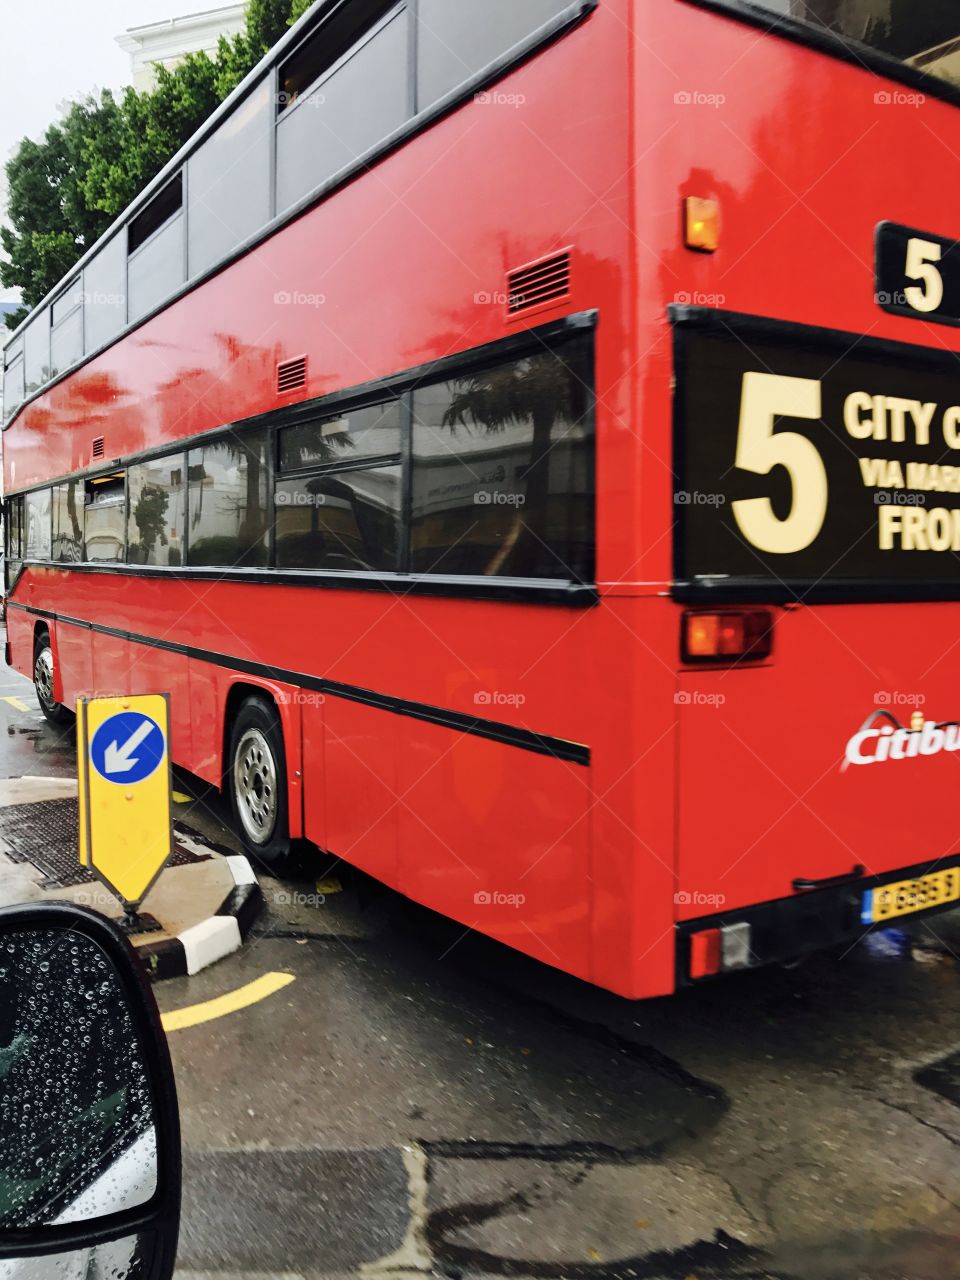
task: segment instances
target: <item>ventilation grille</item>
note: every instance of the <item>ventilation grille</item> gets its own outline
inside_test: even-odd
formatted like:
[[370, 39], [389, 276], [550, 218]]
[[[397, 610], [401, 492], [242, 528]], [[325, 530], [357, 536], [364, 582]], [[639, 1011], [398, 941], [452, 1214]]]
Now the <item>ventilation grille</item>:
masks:
[[571, 279], [571, 257], [569, 249], [508, 273], [508, 314], [521, 313], [565, 297], [569, 294]]
[[100, 436], [93, 439], [91, 450], [91, 458], [94, 460], [100, 459], [104, 457], [104, 437]]
[[306, 356], [301, 356], [278, 364], [277, 369], [277, 393], [284, 393], [306, 386]]

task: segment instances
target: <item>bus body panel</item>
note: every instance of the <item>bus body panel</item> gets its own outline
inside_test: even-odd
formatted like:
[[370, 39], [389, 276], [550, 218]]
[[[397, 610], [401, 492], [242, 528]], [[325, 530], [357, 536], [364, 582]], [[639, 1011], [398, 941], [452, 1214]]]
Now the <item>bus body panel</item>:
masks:
[[590, 771], [580, 765], [513, 748], [430, 724], [416, 723], [408, 727], [398, 760], [400, 873], [399, 888], [409, 896], [551, 964], [562, 957], [564, 968], [581, 977], [590, 977], [591, 868], [589, 850]]
[[[646, 475], [641, 512], [641, 579], [656, 582], [671, 577], [673, 546], [662, 534], [674, 521], [674, 497], [654, 472], [673, 459], [673, 340], [666, 309], [676, 302], [883, 337], [949, 352], [960, 350], [960, 329], [883, 312], [874, 296], [874, 236], [878, 222], [890, 220], [945, 236], [960, 236], [953, 172], [960, 131], [958, 107], [928, 95], [918, 95], [876, 73], [682, 0], [637, 8], [638, 39], [657, 50], [637, 79], [638, 117], [652, 124], [637, 140], [645, 159], [638, 172], [637, 223], [641, 280], [637, 349], [642, 352]], [[960, 718], [951, 660], [960, 614], [960, 603], [858, 604], [853, 591], [849, 603], [776, 610], [771, 661], [737, 668], [686, 668], [679, 662], [680, 608], [676, 609], [673, 640], [663, 651], [677, 666], [677, 920], [693, 920], [767, 901], [798, 898], [794, 883], [847, 874], [859, 865], [867, 876], [956, 856], [960, 846], [949, 800], [956, 758], [948, 752], [869, 766], [843, 766], [846, 744], [873, 712], [889, 709], [908, 728], [915, 711], [938, 722]], [[718, 252], [693, 254], [682, 247], [678, 209], [687, 195], [716, 198], [722, 210]], [[898, 158], [910, 156], [908, 179]]]
[[[378, 378], [577, 312], [596, 310], [597, 606], [584, 609], [378, 592], [26, 567], [13, 592], [8, 626], [13, 665], [30, 674], [37, 608], [94, 623], [92, 631], [48, 618], [66, 702], [90, 686], [109, 692], [140, 678], [175, 684], [190, 713], [173, 732], [176, 762], [219, 785], [230, 689], [261, 687], [277, 700], [288, 757], [291, 823], [321, 847], [459, 922], [629, 997], [668, 994], [677, 983], [677, 925], [713, 912], [797, 897], [793, 880], [903, 867], [953, 851], [946, 756], [841, 769], [844, 747], [885, 693], [923, 696], [935, 719], [960, 716], [947, 674], [960, 605], [843, 605], [777, 610], [772, 659], [743, 669], [684, 669], [679, 656], [683, 606], [673, 599], [673, 349], [668, 306], [688, 302], [960, 351], [960, 331], [888, 315], [873, 300], [873, 231], [883, 218], [948, 234], [960, 224], [948, 172], [959, 144], [957, 108], [932, 98], [912, 106], [877, 101], [890, 80], [681, 0], [604, 0], [584, 22], [499, 82], [511, 104], [468, 102], [24, 408], [4, 435], [7, 491], [88, 468], [96, 436], [109, 460]], [[588, 765], [533, 752], [379, 706], [377, 695], [545, 734], [589, 749]], [[570, 245], [572, 290], [554, 309], [517, 321], [505, 314], [507, 272]], [[721, 249], [696, 255], [682, 247], [680, 207], [687, 194], [720, 199]], [[307, 353], [307, 386], [290, 397], [276, 394], [277, 362]], [[191, 647], [185, 661], [154, 646], [165, 638]], [[317, 680], [349, 686], [356, 696], [331, 695]], [[95, 630], [97, 622], [134, 636], [131, 642]]]
[[[954, 351], [960, 350], [960, 329], [887, 313], [875, 301], [874, 234], [883, 219], [949, 236], [960, 236], [954, 174], [960, 139], [960, 110], [949, 102], [916, 93], [872, 71], [684, 0], [635, 5], [638, 47], [637, 95], [636, 250], [640, 280], [637, 343], [643, 399], [643, 501], [639, 507], [640, 559], [633, 576], [640, 582], [668, 582], [673, 576], [673, 492], [666, 474], [673, 458], [673, 348], [666, 308], [676, 303], [706, 306]], [[716, 253], [694, 253], [683, 247], [681, 203], [689, 195], [716, 198], [720, 204], [720, 247]]]
[[[7, 491], [89, 467], [93, 441], [102, 436], [104, 459], [125, 458], [145, 449], [392, 374], [492, 342], [566, 314], [596, 309], [603, 318], [596, 365], [597, 384], [606, 388], [598, 408], [597, 433], [612, 442], [598, 450], [598, 486], [607, 492], [610, 517], [597, 535], [600, 579], [621, 580], [635, 562], [635, 435], [629, 373], [636, 363], [632, 331], [630, 48], [623, 31], [626, 0], [613, 0], [501, 80], [495, 102], [478, 97], [434, 124], [42, 395], [19, 412], [4, 433]], [[507, 313], [508, 272], [568, 246], [572, 250], [571, 293], [553, 308], [511, 318]], [[277, 363], [307, 354], [307, 386], [290, 393], [277, 393]]]
[[[958, 607], [955, 603], [916, 604], [811, 606], [782, 611], [776, 621], [773, 660], [756, 669], [686, 671], [680, 681], [685, 700], [678, 710], [681, 793], [679, 836], [680, 918], [690, 918], [795, 894], [795, 880], [813, 881], [853, 873], [858, 866], [869, 876], [924, 862], [932, 864], [958, 851], [957, 818], [950, 799], [958, 761], [929, 730], [924, 755], [874, 761], [877, 739], [868, 736], [859, 748], [849, 744], [861, 730], [898, 723], [909, 729], [915, 716], [938, 723], [960, 720], [960, 700], [948, 638], [956, 631]], [[796, 672], [808, 668], [812, 677], [799, 684]]]

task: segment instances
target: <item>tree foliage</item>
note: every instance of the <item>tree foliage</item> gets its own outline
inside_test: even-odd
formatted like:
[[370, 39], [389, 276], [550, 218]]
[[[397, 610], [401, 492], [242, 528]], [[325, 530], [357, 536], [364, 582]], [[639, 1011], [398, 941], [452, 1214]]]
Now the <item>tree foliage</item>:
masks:
[[19, 288], [25, 305], [6, 320], [14, 328], [95, 241], [307, 8], [313, 0], [248, 0], [244, 30], [233, 38], [221, 37], [215, 57], [200, 53], [187, 55], [173, 70], [157, 65], [155, 87], [147, 92], [128, 87], [118, 99], [109, 89], [70, 104], [59, 121], [49, 127], [40, 141], [25, 138], [6, 166], [9, 193], [5, 224], [0, 230], [0, 285]]

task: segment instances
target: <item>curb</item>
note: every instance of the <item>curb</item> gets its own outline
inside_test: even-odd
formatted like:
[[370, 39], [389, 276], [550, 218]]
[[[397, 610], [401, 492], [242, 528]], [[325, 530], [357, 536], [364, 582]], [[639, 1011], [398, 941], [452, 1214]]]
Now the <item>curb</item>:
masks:
[[206, 920], [185, 930], [177, 937], [135, 944], [135, 949], [153, 981], [193, 975], [239, 948], [260, 911], [263, 901], [262, 892], [249, 860], [243, 855], [228, 855], [224, 860], [229, 866], [235, 883], [215, 913]]

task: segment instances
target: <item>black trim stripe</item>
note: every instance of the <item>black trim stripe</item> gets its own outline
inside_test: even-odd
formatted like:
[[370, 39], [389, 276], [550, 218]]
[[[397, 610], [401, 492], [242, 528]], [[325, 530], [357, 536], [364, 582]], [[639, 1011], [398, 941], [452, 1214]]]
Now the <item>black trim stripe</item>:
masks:
[[232, 569], [127, 565], [123, 563], [94, 563], [17, 560], [17, 571], [9, 583], [9, 593], [13, 592], [25, 569], [167, 580], [193, 580], [333, 589], [389, 592], [398, 598], [410, 595], [589, 608], [600, 602], [597, 587], [561, 580], [496, 578], [459, 575], [417, 575], [364, 573], [360, 571], [286, 570], [270, 568]]
[[364, 688], [207, 650], [173, 641], [158, 639], [9, 600], [7, 607], [47, 620], [78, 627], [152, 648], [175, 653], [241, 673], [293, 685], [297, 687], [354, 702], [576, 764], [589, 767], [591, 758], [590, 748], [584, 745], [510, 725], [419, 702], [399, 698]]

